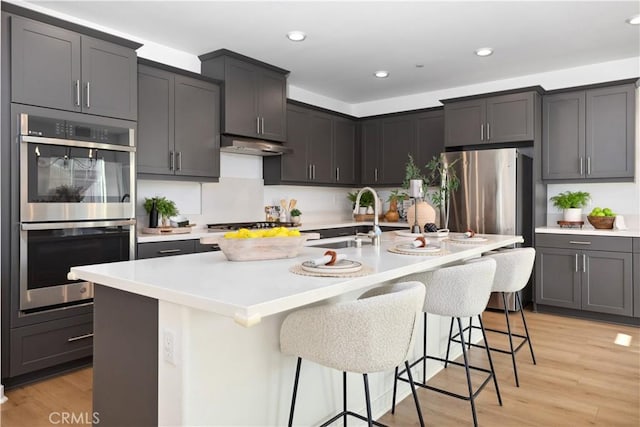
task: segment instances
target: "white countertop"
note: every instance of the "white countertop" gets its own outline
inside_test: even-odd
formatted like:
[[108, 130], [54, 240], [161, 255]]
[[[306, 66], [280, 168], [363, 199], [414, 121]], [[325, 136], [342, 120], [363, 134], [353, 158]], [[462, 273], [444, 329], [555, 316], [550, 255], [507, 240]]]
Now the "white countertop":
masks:
[[437, 256], [419, 256], [394, 254], [387, 251], [396, 241], [397, 235], [392, 232], [383, 233], [381, 247], [365, 245], [361, 248], [347, 248], [339, 251], [373, 269], [373, 274], [350, 278], [337, 278], [302, 276], [289, 272], [289, 268], [306, 260], [317, 257], [326, 250], [321, 248], [305, 247], [297, 258], [249, 262], [229, 262], [221, 251], [76, 267], [71, 268], [70, 276], [133, 293], [233, 318], [241, 325], [248, 326], [260, 322], [261, 318], [339, 295], [369, 287], [376, 284], [479, 255], [487, 251], [524, 241], [520, 236], [487, 235], [488, 241], [480, 244], [456, 243], [446, 240], [442, 241], [449, 254]]
[[[137, 243], [144, 243], [170, 241], [185, 240], [192, 240], [224, 234], [224, 232], [210, 232], [205, 228], [194, 228], [191, 233], [179, 234], [143, 234], [139, 233], [137, 236]], [[374, 223], [370, 221], [363, 222], [347, 221], [342, 222], [341, 221], [332, 222], [312, 223], [304, 224], [299, 227], [290, 227], [293, 228], [299, 228], [301, 231], [319, 229], [325, 229], [358, 226], [370, 226]], [[408, 223], [398, 222], [380, 222], [379, 225], [384, 226], [409, 227]]]
[[632, 229], [622, 230], [610, 229], [606, 230], [594, 228], [586, 224], [582, 229], [576, 228], [562, 228], [558, 226], [536, 227], [534, 232], [538, 233], [563, 234], [582, 235], [606, 236], [625, 237], [640, 237], [640, 229]]

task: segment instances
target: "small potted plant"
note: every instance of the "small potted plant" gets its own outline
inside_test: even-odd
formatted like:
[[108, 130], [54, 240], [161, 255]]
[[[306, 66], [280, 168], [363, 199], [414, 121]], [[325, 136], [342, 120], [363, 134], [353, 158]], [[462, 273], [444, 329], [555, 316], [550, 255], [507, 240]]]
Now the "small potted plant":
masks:
[[563, 210], [563, 220], [569, 222], [575, 222], [582, 221], [582, 208], [586, 206], [590, 199], [590, 194], [587, 192], [577, 192], [566, 191], [550, 198], [550, 200], [556, 208]]
[[291, 221], [293, 224], [299, 224], [301, 220], [301, 218], [300, 220], [301, 212], [299, 209], [295, 208], [294, 208], [290, 211], [290, 215]]
[[[360, 214], [366, 214], [369, 208], [373, 208], [374, 201], [374, 197], [372, 193], [368, 191], [361, 193], [360, 203], [359, 207], [361, 211]], [[352, 203], [352, 209], [355, 208], [355, 204], [357, 197], [357, 191], [352, 193], [348, 193], [347, 197]]]
[[391, 192], [388, 198], [389, 206], [389, 210], [385, 214], [385, 220], [389, 222], [397, 222], [400, 217], [398, 206], [398, 202], [404, 200], [409, 197], [406, 192], [402, 192], [396, 189]]
[[145, 210], [147, 214], [151, 214], [154, 204], [158, 214], [162, 219], [162, 226], [168, 226], [169, 222], [169, 218], [178, 214], [178, 210], [174, 202], [163, 197], [156, 197], [152, 198], [145, 198], [144, 205]]

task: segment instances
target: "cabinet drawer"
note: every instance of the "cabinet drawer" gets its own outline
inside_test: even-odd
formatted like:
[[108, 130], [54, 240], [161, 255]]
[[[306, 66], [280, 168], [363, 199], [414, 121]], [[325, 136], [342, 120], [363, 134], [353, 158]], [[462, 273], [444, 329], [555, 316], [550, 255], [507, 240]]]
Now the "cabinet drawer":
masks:
[[578, 250], [597, 250], [619, 252], [632, 252], [632, 238], [624, 237], [598, 236], [570, 234], [565, 235], [561, 234], [556, 234], [538, 233], [536, 236], [536, 246], [545, 247], [566, 248], [570, 248]]
[[194, 253], [196, 240], [180, 240], [178, 241], [155, 242], [149, 243], [141, 243], [137, 245], [138, 255], [137, 259], [151, 258], [158, 257], [178, 255]]
[[16, 376], [84, 357], [93, 355], [93, 326], [92, 313], [78, 316], [11, 329], [10, 334], [10, 376]]

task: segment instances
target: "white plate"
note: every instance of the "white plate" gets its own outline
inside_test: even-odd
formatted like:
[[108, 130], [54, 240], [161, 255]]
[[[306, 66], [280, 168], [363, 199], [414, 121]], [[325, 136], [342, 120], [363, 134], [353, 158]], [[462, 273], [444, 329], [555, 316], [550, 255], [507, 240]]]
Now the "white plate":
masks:
[[427, 232], [423, 233], [424, 236], [430, 238], [443, 238], [448, 236], [449, 234], [449, 230], [440, 230], [436, 232]]
[[475, 237], [453, 237], [450, 239], [454, 241], [465, 242], [484, 242], [488, 240], [487, 238], [473, 236]]
[[395, 246], [397, 250], [405, 252], [418, 253], [431, 253], [440, 251], [441, 248], [437, 246], [433, 246], [429, 245], [425, 247], [415, 247], [411, 244], [399, 244]]
[[424, 235], [421, 233], [414, 233], [407, 231], [397, 230], [395, 231], [396, 235], [397, 235], [401, 237], [421, 237]]
[[309, 272], [320, 273], [347, 273], [356, 272], [362, 269], [362, 265], [360, 262], [348, 260], [339, 260], [336, 264], [332, 265], [323, 265], [317, 266], [313, 265], [310, 261], [306, 261], [302, 263], [302, 269]]

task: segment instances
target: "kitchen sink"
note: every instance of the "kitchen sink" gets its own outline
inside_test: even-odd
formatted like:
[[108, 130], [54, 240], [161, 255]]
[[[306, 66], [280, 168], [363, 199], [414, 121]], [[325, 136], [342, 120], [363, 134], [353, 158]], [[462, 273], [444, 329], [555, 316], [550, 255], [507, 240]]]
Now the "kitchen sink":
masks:
[[[323, 244], [323, 243], [318, 244], [312, 246], [316, 247], [330, 249], [340, 249], [353, 247], [357, 247], [357, 243], [355, 239], [346, 240], [328, 243]], [[370, 246], [371, 242], [367, 240], [361, 239], [360, 238], [360, 242], [362, 246]]]

